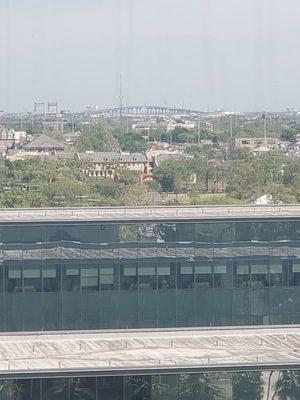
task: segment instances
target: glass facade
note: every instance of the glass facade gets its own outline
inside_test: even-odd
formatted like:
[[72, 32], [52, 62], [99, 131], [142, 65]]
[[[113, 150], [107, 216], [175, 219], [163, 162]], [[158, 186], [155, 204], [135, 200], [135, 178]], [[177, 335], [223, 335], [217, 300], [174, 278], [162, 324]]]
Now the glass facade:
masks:
[[117, 329], [138, 328], [283, 324], [300, 323], [300, 220], [277, 219], [263, 220], [248, 219], [244, 221], [238, 220], [138, 223], [40, 223], [20, 224], [4, 223], [0, 225], [0, 331], [62, 330], [83, 329]]
[[231, 400], [296, 399], [300, 399], [300, 371], [293, 370], [281, 371], [275, 371], [229, 372], [163, 375], [131, 376], [83, 377], [32, 379], [20, 379], [0, 380], [0, 400]]

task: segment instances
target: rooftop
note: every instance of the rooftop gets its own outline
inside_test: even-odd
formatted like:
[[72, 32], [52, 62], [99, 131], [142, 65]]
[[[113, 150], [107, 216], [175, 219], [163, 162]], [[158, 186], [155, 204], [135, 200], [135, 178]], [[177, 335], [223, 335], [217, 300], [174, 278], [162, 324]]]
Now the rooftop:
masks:
[[193, 371], [253, 369], [266, 369], [271, 367], [286, 368], [300, 368], [300, 326], [282, 327], [224, 328], [156, 330], [114, 331], [93, 331], [50, 333], [0, 334], [0, 376], [23, 375], [63, 375], [96, 374], [100, 375], [117, 374], [165, 372], [169, 373], [173, 371]]
[[65, 146], [59, 142], [48, 136], [44, 134], [42, 134], [30, 142], [23, 146], [23, 149], [59, 149], [63, 150]]
[[145, 163], [149, 162], [145, 154], [141, 153], [129, 153], [109, 152], [94, 152], [90, 153], [79, 153], [78, 155], [80, 159], [83, 159], [93, 163], [105, 163], [109, 162], [130, 163]]
[[195, 206], [169, 207], [165, 206], [161, 207], [128, 207], [78, 208], [58, 208], [14, 209], [0, 209], [0, 223], [11, 222], [54, 222], [58, 221], [65, 222], [76, 222], [93, 221], [97, 222], [138, 221], [177, 221], [202, 220], [255, 219], [265, 219], [269, 218], [274, 219], [300, 219], [300, 204], [298, 205], [279, 205], [275, 206], [271, 205], [265, 206]]
[[158, 165], [164, 162], [173, 160], [176, 161], [185, 161], [191, 159], [193, 159], [193, 157], [189, 155], [184, 153], [180, 153], [176, 154], [175, 153], [172, 153], [168, 154], [160, 154], [155, 157], [155, 161], [156, 165]]

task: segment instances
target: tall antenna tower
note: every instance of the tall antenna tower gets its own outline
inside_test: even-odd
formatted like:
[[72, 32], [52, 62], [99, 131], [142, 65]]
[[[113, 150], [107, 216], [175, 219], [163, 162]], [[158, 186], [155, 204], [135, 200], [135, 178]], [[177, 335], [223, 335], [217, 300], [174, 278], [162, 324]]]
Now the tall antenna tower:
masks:
[[122, 79], [122, 75], [120, 75], [120, 84], [119, 101], [120, 116], [120, 120], [122, 119], [123, 115], [123, 94]]

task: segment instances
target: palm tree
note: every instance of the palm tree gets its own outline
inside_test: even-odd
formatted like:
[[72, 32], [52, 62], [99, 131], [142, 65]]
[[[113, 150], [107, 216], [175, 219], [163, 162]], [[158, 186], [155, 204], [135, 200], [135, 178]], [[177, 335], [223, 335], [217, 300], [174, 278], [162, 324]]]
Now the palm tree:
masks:
[[263, 393], [263, 383], [261, 377], [261, 372], [240, 372], [232, 374], [233, 396], [233, 400], [261, 400]]
[[278, 398], [280, 400], [300, 400], [300, 371], [286, 370], [288, 371], [281, 371], [278, 379], [275, 385], [275, 390], [272, 399]]
[[217, 374], [210, 374], [205, 373], [201, 374], [182, 375], [180, 378], [180, 386], [179, 384], [180, 398], [182, 400], [220, 400], [224, 399], [224, 395], [222, 389], [215, 384], [218, 378]]

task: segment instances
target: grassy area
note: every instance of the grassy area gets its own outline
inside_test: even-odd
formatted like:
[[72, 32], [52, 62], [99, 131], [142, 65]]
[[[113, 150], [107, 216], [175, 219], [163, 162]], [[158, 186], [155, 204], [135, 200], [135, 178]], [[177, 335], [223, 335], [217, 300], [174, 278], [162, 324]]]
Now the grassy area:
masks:
[[231, 205], [239, 205], [249, 204], [247, 201], [243, 200], [239, 200], [232, 197], [227, 194], [200, 194], [198, 195], [192, 195], [190, 199], [190, 204], [193, 205], [222, 205], [226, 204]]

